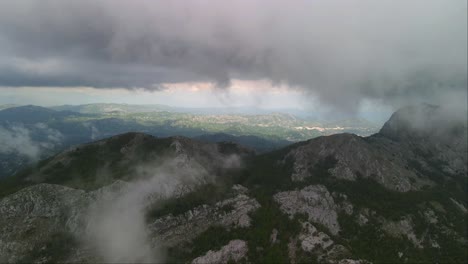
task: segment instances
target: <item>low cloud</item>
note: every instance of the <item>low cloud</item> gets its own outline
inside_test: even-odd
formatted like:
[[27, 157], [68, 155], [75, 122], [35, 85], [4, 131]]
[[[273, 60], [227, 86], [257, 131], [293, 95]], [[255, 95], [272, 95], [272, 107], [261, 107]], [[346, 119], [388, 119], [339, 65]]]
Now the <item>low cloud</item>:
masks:
[[[212, 183], [216, 180], [216, 175], [211, 174], [200, 164], [183, 155], [179, 156], [173, 159], [167, 159], [163, 162], [151, 163], [139, 165], [134, 168], [136, 180], [130, 183], [118, 181], [101, 189], [96, 202], [90, 206], [86, 216], [87, 228], [84, 238], [85, 242], [94, 246], [103, 261], [111, 263], [164, 263], [165, 253], [158, 241], [158, 237], [150, 237], [150, 231], [148, 230], [145, 216], [148, 206], [156, 202], [173, 197], [178, 197], [190, 191], [203, 184]], [[220, 166], [230, 168], [240, 166], [239, 158], [231, 156]]]
[[59, 145], [60, 145], [63, 139], [63, 135], [58, 131], [49, 127], [43, 123], [37, 123], [31, 127], [27, 127], [21, 124], [8, 124], [0, 125], [0, 154], [17, 154], [26, 157], [32, 161], [36, 161], [40, 159], [42, 154], [52, 150]]
[[4, 154], [8, 154], [13, 153], [25, 156], [32, 160], [38, 160], [41, 148], [40, 144], [32, 140], [30, 135], [30, 131], [23, 126], [19, 126], [8, 127], [4, 127], [0, 126], [0, 153]]

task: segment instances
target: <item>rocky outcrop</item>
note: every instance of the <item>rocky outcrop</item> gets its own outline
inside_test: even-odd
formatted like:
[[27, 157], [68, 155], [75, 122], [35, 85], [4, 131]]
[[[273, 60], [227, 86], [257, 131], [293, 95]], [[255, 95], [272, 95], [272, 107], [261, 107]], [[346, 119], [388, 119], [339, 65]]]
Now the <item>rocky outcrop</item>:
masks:
[[312, 254], [316, 256], [319, 263], [369, 263], [364, 260], [357, 260], [351, 259], [352, 255], [348, 249], [342, 245], [335, 243], [331, 237], [324, 232], [320, 231], [312, 224], [308, 222], [303, 222], [301, 231], [297, 238], [300, 243], [301, 250]]
[[243, 194], [236, 195], [236, 197], [218, 202], [213, 206], [204, 205], [196, 207], [189, 211], [177, 216], [169, 215], [157, 219], [149, 225], [149, 229], [153, 235], [155, 243], [162, 241], [168, 246], [173, 246], [185, 241], [191, 240], [206, 230], [211, 226], [215, 225], [227, 227], [243, 227], [245, 228], [250, 226], [250, 218], [248, 214], [256, 210], [260, 205], [257, 201]]
[[338, 207], [335, 203], [333, 198], [328, 191], [323, 185], [312, 185], [306, 187], [301, 190], [297, 190], [278, 193], [274, 195], [274, 199], [280, 206], [281, 210], [292, 217], [296, 214], [306, 214], [309, 220], [319, 223], [327, 227], [332, 234], [337, 235], [340, 229], [337, 219], [337, 211]]
[[231, 240], [227, 245], [223, 246], [220, 250], [216, 251], [210, 250], [204, 255], [197, 258], [192, 261], [192, 264], [209, 264], [222, 263], [224, 264], [234, 262], [238, 262], [246, 257], [248, 250], [247, 243], [242, 240]]

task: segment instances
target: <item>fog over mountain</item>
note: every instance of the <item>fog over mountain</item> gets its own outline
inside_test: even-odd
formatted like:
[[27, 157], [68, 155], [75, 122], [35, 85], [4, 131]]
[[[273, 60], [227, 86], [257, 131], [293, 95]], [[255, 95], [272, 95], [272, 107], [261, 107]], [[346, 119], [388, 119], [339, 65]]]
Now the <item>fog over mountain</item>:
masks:
[[194, 264], [233, 263], [292, 263], [361, 264], [396, 263], [468, 263], [468, 127], [467, 24], [468, 4], [466, 0], [65, 0], [0, 0], [0, 263], [190, 263]]
[[295, 89], [319, 96], [321, 102], [352, 111], [363, 98], [383, 99], [386, 103], [399, 105], [420, 99], [439, 104], [458, 104], [466, 109], [467, 69], [467, 4], [465, 0], [357, 1], [203, 1], [93, 0], [77, 1], [49, 0], [44, 1], [26, 0], [22, 1], [1, 1], [0, 6], [0, 86], [65, 87], [85, 86], [99, 88], [123, 87], [128, 88], [163, 89], [167, 83], [191, 82], [213, 82], [219, 87], [228, 87], [232, 78], [249, 80], [266, 79], [274, 83], [284, 83]]

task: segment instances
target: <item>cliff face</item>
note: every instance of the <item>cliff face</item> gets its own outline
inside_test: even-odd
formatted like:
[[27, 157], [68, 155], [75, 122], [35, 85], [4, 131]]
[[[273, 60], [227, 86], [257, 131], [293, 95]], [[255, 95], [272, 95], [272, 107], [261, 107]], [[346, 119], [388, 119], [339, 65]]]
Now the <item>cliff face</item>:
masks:
[[273, 152], [255, 156], [252, 151], [232, 143], [211, 144], [180, 137], [157, 139], [143, 134], [131, 133], [76, 147], [42, 162], [36, 167], [17, 175], [0, 189], [3, 196], [0, 201], [0, 262], [181, 262], [288, 262], [295, 263], [317, 261], [327, 263], [410, 262], [425, 261], [466, 262], [467, 168], [466, 123], [450, 117], [444, 109], [427, 104], [398, 110], [376, 135], [367, 137], [345, 134], [317, 138]]

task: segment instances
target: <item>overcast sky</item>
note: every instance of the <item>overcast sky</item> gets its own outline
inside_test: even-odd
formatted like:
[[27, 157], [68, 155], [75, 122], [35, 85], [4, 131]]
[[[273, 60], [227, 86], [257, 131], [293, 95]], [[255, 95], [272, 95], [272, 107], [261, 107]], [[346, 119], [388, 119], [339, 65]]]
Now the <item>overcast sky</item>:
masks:
[[[142, 98], [149, 96], [160, 98], [171, 95], [176, 104], [183, 104], [185, 95], [190, 95], [195, 104], [215, 105], [235, 102], [238, 93], [245, 95], [236, 101], [272, 106], [325, 105], [340, 111], [354, 111], [363, 105], [363, 100], [394, 106], [421, 101], [443, 104], [459, 105], [466, 109], [467, 87], [467, 0], [461, 0], [326, 0], [293, 1], [259, 0], [213, 1], [205, 0], [170, 0], [164, 1], [136, 0], [21, 0], [17, 1], [0, 1], [0, 81], [1, 103], [8, 101], [28, 101], [26, 91], [41, 89], [45, 105], [55, 94], [47, 92], [60, 90], [57, 100], [67, 101], [79, 89], [88, 91], [77, 102], [94, 101], [92, 89], [104, 100], [125, 101], [125, 95], [119, 99], [117, 91], [132, 90]], [[194, 86], [211, 88], [194, 90]], [[152, 93], [141, 92], [146, 89], [156, 91]], [[38, 101], [37, 97], [31, 96], [29, 100]], [[131, 99], [138, 102], [138, 96]]]

